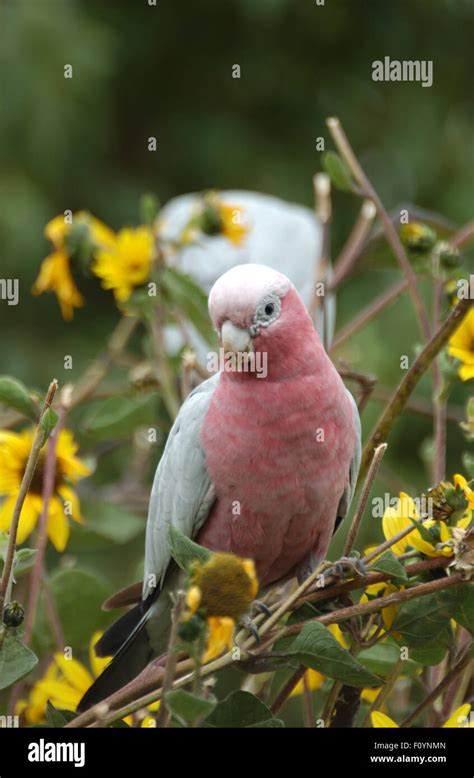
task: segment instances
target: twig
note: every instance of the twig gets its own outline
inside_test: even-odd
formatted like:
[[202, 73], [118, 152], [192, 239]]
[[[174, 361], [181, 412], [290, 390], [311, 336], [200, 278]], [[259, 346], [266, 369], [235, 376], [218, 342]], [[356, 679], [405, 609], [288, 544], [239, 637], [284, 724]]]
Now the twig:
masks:
[[364, 513], [373, 483], [383, 456], [387, 448], [387, 443], [379, 445], [375, 450], [359, 501], [343, 548], [343, 556], [348, 556], [353, 547]]
[[2, 578], [0, 584], [0, 615], [3, 614], [5, 603], [10, 586], [19, 521], [24, 502], [29, 490], [39, 457], [41, 449], [45, 441], [45, 434], [41, 426], [42, 419], [45, 413], [50, 407], [53, 401], [58, 385], [55, 378], [49, 386], [36, 430], [33, 442], [14, 507], [10, 525], [8, 543]]
[[165, 695], [171, 690], [176, 670], [177, 660], [176, 647], [177, 631], [184, 601], [184, 592], [177, 592], [176, 599], [172, 612], [172, 619], [165, 671], [162, 689], [162, 701], [156, 719], [156, 727], [167, 727], [169, 723], [169, 714], [165, 702]]
[[[330, 247], [330, 239], [332, 214], [331, 191], [331, 182], [329, 176], [323, 172], [313, 176], [313, 183], [315, 202], [315, 211], [321, 223], [322, 233], [320, 254], [317, 258], [313, 294], [309, 308], [309, 313], [314, 322], [319, 307], [322, 307], [323, 321], [323, 335], [322, 340], [326, 350], [329, 345], [328, 341], [327, 302], [327, 293], [329, 289]], [[323, 284], [323, 294], [319, 296], [318, 291], [321, 283]]]
[[[66, 407], [62, 400], [58, 413], [58, 421], [48, 441], [45, 462], [44, 478], [42, 490], [42, 509], [38, 527], [38, 536], [34, 564], [30, 579], [29, 597], [25, 623], [24, 643], [30, 645], [42, 577], [44, 557], [47, 543], [47, 532], [50, 501], [54, 493], [56, 470], [56, 450], [58, 438], [65, 421]], [[64, 390], [61, 394], [61, 400], [65, 397]]]
[[379, 692], [376, 698], [368, 708], [360, 725], [360, 727], [366, 727], [370, 719], [371, 713], [380, 709], [383, 704], [392, 690], [404, 666], [405, 661], [400, 658], [393, 667], [391, 672]]
[[[123, 711], [126, 704], [133, 700], [134, 711], [142, 708], [161, 697], [161, 690], [156, 688], [163, 680], [163, 667], [152, 667], [118, 692], [116, 692], [97, 706], [93, 707], [81, 714], [66, 726], [73, 728], [93, 725], [98, 718], [98, 709], [103, 705], [107, 705], [110, 711]], [[350, 581], [321, 591], [309, 593], [305, 598], [297, 601], [297, 607], [304, 602], [309, 602], [332, 598], [341, 593], [355, 589], [364, 588], [368, 585], [390, 579], [389, 575], [385, 573], [370, 574], [367, 578]], [[444, 557], [430, 559], [407, 567], [407, 574], [413, 576], [427, 570], [444, 567], [449, 563], [449, 558]], [[174, 684], [174, 689], [185, 685], [193, 679], [193, 659], [186, 659], [177, 664], [177, 674], [188, 673], [178, 677]], [[204, 666], [202, 675], [208, 675], [228, 666], [234, 662], [233, 654], [230, 652]], [[265, 650], [266, 646], [262, 645], [257, 651]], [[440, 579], [450, 581], [452, 578]]]
[[105, 353], [95, 359], [74, 388], [71, 399], [71, 408], [75, 408], [86, 399], [90, 397], [106, 375], [109, 368], [122, 352], [138, 324], [139, 318], [132, 316], [122, 316], [109, 338], [106, 348]]
[[377, 297], [365, 308], [361, 311], [344, 327], [337, 332], [331, 347], [331, 351], [335, 350], [364, 326], [378, 315], [381, 311], [385, 309], [401, 295], [408, 288], [408, 281], [404, 279]]
[[462, 656], [447, 674], [444, 678], [418, 706], [405, 718], [399, 727], [409, 727], [421, 714], [425, 709], [430, 707], [432, 704], [451, 683], [469, 664], [472, 660], [470, 654], [470, 650], [472, 646], [471, 641], [464, 651]]
[[307, 668], [301, 665], [290, 677], [278, 694], [271, 706], [271, 711], [273, 715], [276, 715], [283, 706], [299, 682], [305, 675]]
[[401, 413], [408, 399], [422, 377], [434, 359], [460, 324], [473, 302], [469, 299], [462, 299], [456, 305], [440, 327], [423, 349], [404, 376], [391, 400], [370, 436], [363, 453], [359, 478], [363, 477], [367, 471], [370, 464], [373, 449], [380, 443], [385, 441], [394, 423]]
[[338, 118], [332, 117], [327, 119], [327, 125], [333, 139], [340, 153], [348, 165], [356, 181], [366, 198], [370, 199], [374, 203], [380, 220], [383, 226], [389, 243], [406, 278], [418, 317], [422, 334], [425, 340], [429, 340], [431, 333], [429, 319], [416, 280], [416, 276], [406, 255], [396, 230], [377, 193], [364, 172], [350, 144]]
[[335, 263], [333, 273], [329, 283], [329, 290], [333, 291], [344, 281], [353, 269], [360, 256], [365, 240], [374, 220], [376, 213], [376, 209], [372, 200], [365, 200], [362, 205], [359, 215]]

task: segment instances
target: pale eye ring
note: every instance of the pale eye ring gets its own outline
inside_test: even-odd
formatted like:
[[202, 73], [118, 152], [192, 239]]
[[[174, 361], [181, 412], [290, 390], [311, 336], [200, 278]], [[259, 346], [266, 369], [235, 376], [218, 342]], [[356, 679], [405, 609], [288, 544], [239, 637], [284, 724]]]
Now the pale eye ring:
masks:
[[253, 324], [254, 328], [267, 327], [280, 316], [281, 308], [281, 299], [276, 295], [272, 294], [267, 296], [261, 301], [256, 310], [253, 319]]

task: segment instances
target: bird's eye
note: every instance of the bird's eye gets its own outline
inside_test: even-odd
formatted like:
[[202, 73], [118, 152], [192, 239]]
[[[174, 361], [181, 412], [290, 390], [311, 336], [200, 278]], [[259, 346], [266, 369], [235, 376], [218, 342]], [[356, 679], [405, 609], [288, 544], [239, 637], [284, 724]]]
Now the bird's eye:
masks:
[[264, 311], [267, 316], [271, 316], [273, 314], [274, 310], [274, 305], [271, 303], [270, 303], [266, 305]]

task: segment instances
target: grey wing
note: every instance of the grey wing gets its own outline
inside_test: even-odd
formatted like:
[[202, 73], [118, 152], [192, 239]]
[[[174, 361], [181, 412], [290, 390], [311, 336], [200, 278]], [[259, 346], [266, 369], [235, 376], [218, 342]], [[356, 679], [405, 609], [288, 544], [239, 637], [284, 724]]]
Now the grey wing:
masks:
[[354, 417], [356, 428], [356, 442], [352, 459], [350, 464], [347, 484], [345, 488], [338, 507], [337, 516], [337, 523], [336, 527], [348, 512], [355, 491], [361, 460], [361, 423], [358, 408], [354, 398], [350, 392], [346, 390], [351, 401], [354, 413]]
[[146, 599], [162, 583], [171, 558], [168, 539], [168, 525], [172, 524], [188, 537], [193, 538], [206, 520], [215, 498], [215, 494], [205, 463], [204, 453], [200, 441], [200, 429], [219, 379], [218, 373], [196, 388], [188, 397], [180, 410], [171, 430], [161, 459], [157, 468], [150, 499], [146, 533], [144, 580], [142, 598]]

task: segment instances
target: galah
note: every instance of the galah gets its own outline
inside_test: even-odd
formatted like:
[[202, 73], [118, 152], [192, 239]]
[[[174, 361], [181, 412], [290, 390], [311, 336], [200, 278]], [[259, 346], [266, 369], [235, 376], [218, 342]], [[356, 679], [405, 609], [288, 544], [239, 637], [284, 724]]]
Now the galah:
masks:
[[[208, 294], [216, 281], [224, 272], [240, 264], [256, 263], [269, 266], [285, 274], [294, 284], [308, 309], [311, 305], [316, 278], [319, 272], [318, 258], [321, 254], [322, 230], [320, 222], [312, 209], [263, 193], [241, 190], [226, 190], [218, 193], [223, 203], [241, 208], [243, 213], [243, 223], [249, 230], [240, 245], [235, 245], [224, 236], [203, 234], [194, 242], [176, 249], [174, 244], [178, 243], [183, 230], [202, 201], [203, 193], [192, 193], [180, 195], [170, 200], [160, 212], [160, 232], [163, 238], [173, 243], [172, 249], [163, 244], [167, 263], [190, 275]], [[325, 335], [326, 345], [331, 343], [334, 329], [336, 306], [334, 296], [327, 292], [325, 297], [324, 314], [322, 306], [317, 306], [315, 314], [316, 327], [320, 335]], [[189, 320], [187, 326], [189, 339], [201, 362], [205, 361], [207, 345]], [[168, 325], [166, 332], [166, 339], [169, 350], [176, 351], [183, 345], [182, 334], [179, 328]]]
[[[225, 273], [212, 287], [208, 308], [224, 354], [245, 355], [235, 369], [223, 369], [197, 387], [186, 399], [170, 432], [152, 487], [146, 534], [145, 565], [142, 601], [111, 626], [98, 643], [98, 655], [116, 654], [113, 660], [83, 698], [80, 709], [85, 709], [130, 681], [155, 657], [166, 651], [170, 625], [170, 592], [178, 586], [178, 570], [170, 555], [168, 524], [212, 550], [225, 551], [254, 560], [262, 589], [295, 576], [303, 581], [325, 557], [335, 527], [348, 511], [355, 487], [360, 461], [360, 422], [356, 404], [325, 351], [302, 300], [291, 281], [281, 273], [262, 265], [240, 265]], [[266, 370], [256, 371], [257, 355]]]

